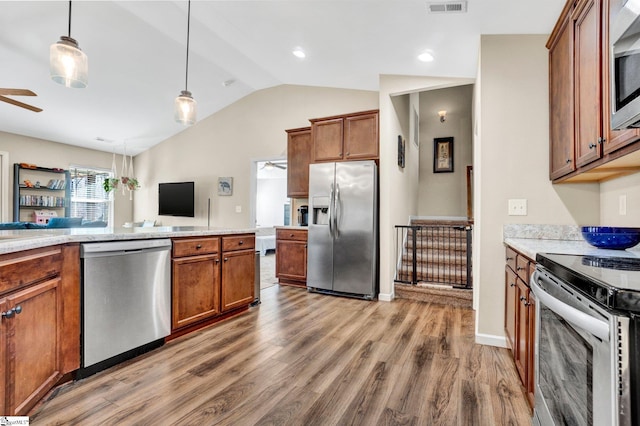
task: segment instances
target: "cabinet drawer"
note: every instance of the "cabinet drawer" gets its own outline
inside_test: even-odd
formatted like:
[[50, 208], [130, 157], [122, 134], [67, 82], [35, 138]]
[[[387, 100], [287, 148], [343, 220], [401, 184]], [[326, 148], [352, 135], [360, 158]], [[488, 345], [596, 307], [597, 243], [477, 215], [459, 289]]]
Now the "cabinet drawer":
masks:
[[17, 253], [10, 254], [0, 257], [0, 294], [38, 282], [59, 275], [62, 267], [62, 256], [60, 247], [55, 246], [42, 249], [38, 249]]
[[304, 230], [277, 229], [276, 232], [276, 240], [280, 240], [307, 241], [307, 232], [308, 231]]
[[198, 238], [178, 240], [173, 240], [173, 257], [179, 257], [196, 255], [211, 254], [219, 252], [219, 238], [215, 237], [216, 238]]
[[222, 251], [229, 251], [245, 249], [250, 249], [255, 248], [255, 236], [247, 234], [247, 235], [234, 236], [226, 237], [222, 237]]
[[519, 254], [518, 254], [516, 259], [516, 272], [521, 279], [527, 286], [529, 285], [530, 267], [530, 263], [529, 259]]
[[516, 262], [517, 252], [510, 248], [511, 247], [506, 247], [506, 258], [505, 258], [507, 266], [513, 270], [515, 273], [516, 271]]

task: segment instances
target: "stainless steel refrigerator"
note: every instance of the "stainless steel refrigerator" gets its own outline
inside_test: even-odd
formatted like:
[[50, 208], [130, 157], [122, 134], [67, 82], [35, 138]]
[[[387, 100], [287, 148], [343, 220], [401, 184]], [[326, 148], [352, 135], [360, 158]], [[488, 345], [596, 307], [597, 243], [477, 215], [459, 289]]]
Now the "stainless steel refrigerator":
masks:
[[352, 162], [320, 163], [310, 165], [309, 186], [309, 201], [307, 287], [311, 291], [371, 299], [377, 297], [378, 287], [378, 234], [377, 167], [374, 161], [350, 161]]

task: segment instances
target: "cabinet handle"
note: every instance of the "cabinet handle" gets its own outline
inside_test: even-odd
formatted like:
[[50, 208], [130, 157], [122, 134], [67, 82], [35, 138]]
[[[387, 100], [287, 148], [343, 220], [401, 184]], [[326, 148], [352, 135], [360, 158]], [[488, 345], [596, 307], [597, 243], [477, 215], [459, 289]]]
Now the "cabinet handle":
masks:
[[571, 159], [567, 159], [566, 161], [566, 165], [567, 164], [571, 163], [572, 160]]
[[293, 238], [294, 236], [294, 234], [290, 234], [290, 238]]
[[197, 246], [196, 244], [196, 249], [201, 249], [202, 247], [199, 243]]
[[224, 258], [224, 261], [227, 262], [228, 260], [228, 258]]
[[219, 264], [220, 263], [220, 259], [216, 258], [215, 261], [216, 264]]
[[344, 154], [341, 152], [340, 151], [338, 156], [340, 156], [340, 157]]
[[509, 261], [515, 259], [512, 257], [507, 256], [506, 259], [506, 261]]
[[524, 306], [528, 306], [531, 304], [525, 300], [527, 300], [526, 297], [522, 296], [520, 297], [520, 301], [522, 301]]
[[243, 239], [242, 241], [241, 239], [238, 244], [241, 245], [245, 244], [244, 243]]
[[510, 283], [510, 287], [514, 287], [515, 286], [515, 282], [511, 282], [513, 283]]
[[[592, 143], [590, 144], [589, 145], [589, 149], [592, 149], [596, 147], [597, 145], [596, 143]], [[600, 140], [599, 138], [598, 143], [601, 143], [601, 139]]]
[[22, 311], [22, 309], [20, 305], [19, 305], [14, 308], [7, 311], [1, 313], [1, 317], [5, 318], [11, 318], [15, 315], [20, 314]]
[[347, 151], [346, 156], [350, 156], [350, 152], [348, 152]]
[[518, 271], [523, 270], [526, 268], [517, 266], [516, 269]]

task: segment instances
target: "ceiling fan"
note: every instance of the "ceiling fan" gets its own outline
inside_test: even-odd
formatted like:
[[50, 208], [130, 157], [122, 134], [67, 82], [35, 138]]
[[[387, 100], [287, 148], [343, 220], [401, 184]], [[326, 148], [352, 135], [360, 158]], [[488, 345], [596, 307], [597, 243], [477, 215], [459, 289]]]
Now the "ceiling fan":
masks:
[[284, 170], [288, 169], [287, 168], [287, 166], [282, 164], [276, 163], [269, 161], [268, 161], [260, 168], [263, 169], [267, 169], [267, 170], [271, 169], [276, 168]]
[[4, 88], [0, 88], [0, 101], [6, 102], [10, 104], [30, 110], [36, 112], [41, 112], [43, 109], [9, 98], [4, 95], [13, 96], [38, 96], [33, 91], [26, 89], [18, 89]]

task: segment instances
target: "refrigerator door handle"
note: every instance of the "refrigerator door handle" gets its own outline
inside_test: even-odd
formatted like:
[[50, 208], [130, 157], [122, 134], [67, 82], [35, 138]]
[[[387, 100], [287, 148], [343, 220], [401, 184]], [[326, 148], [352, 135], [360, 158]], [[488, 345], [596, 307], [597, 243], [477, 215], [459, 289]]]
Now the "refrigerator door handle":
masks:
[[340, 190], [339, 185], [340, 184], [336, 183], [335, 188], [334, 212], [333, 218], [334, 222], [334, 230], [335, 238], [339, 238], [339, 231], [338, 222], [340, 207]]
[[328, 218], [329, 232], [332, 238], [334, 237], [333, 224], [333, 219], [334, 197], [334, 184], [332, 183], [331, 182], [330, 189], [329, 205]]

